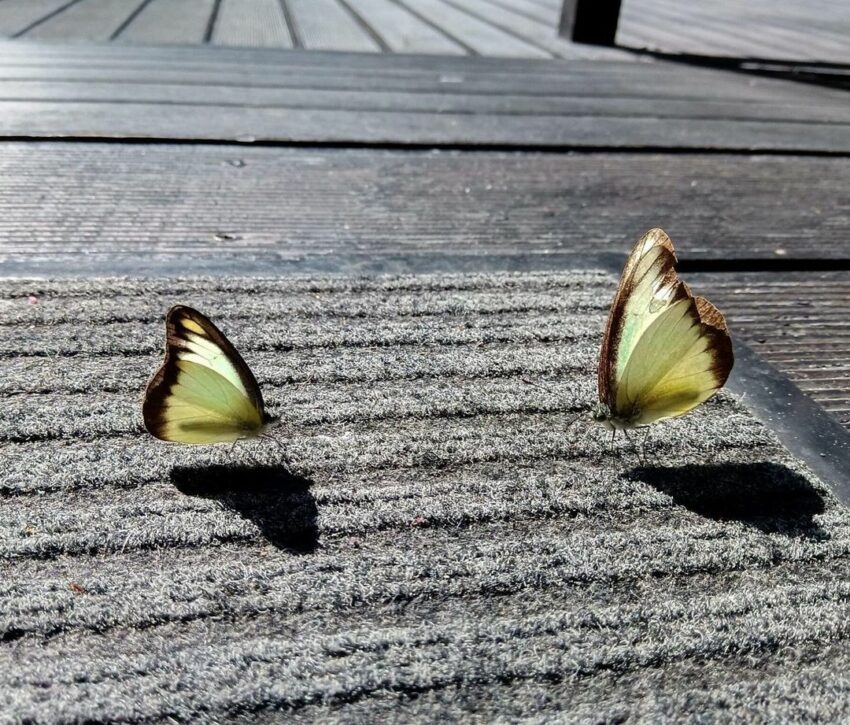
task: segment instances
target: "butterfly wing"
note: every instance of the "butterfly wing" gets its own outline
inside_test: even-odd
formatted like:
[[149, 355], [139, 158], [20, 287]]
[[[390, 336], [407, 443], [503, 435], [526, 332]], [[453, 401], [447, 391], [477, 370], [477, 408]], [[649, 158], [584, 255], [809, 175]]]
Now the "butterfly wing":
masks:
[[651, 229], [636, 243], [626, 263], [608, 318], [599, 359], [598, 374], [599, 397], [613, 412], [617, 407], [617, 382], [623, 375], [626, 364], [643, 332], [668, 306], [688, 296], [685, 286], [678, 278], [675, 271], [676, 258], [671, 240], [661, 229]]
[[146, 429], [154, 436], [163, 440], [199, 444], [226, 442], [258, 434], [266, 421], [262, 396], [256, 380], [247, 365], [233, 346], [211, 321], [199, 312], [186, 306], [175, 306], [170, 309], [166, 318], [166, 352], [164, 362], [148, 385], [143, 406], [143, 416]]
[[600, 356], [598, 374], [599, 396], [614, 418], [636, 425], [645, 425], [660, 419], [682, 414], [703, 402], [725, 383], [733, 363], [731, 342], [723, 315], [705, 298], [694, 298], [687, 286], [678, 277], [675, 270], [676, 258], [671, 240], [661, 229], [652, 229], [637, 242], [627, 262], [609, 316]]
[[733, 365], [732, 343], [721, 312], [704, 298], [687, 297], [668, 307], [646, 328], [632, 351], [617, 389], [617, 410], [630, 418], [633, 426], [647, 425], [658, 420], [684, 414], [711, 397], [726, 381]]

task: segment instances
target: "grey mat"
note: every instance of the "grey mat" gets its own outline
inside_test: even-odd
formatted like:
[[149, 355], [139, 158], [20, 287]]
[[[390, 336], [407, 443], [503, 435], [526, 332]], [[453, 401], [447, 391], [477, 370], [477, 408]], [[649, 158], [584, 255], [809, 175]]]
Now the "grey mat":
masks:
[[[850, 516], [737, 400], [725, 392], [693, 414], [653, 428], [643, 463], [622, 440], [611, 450], [601, 430], [569, 422], [594, 399], [594, 359], [615, 280], [602, 272], [559, 274], [322, 279], [0, 282], [0, 507], [0, 718], [47, 721], [175, 718], [276, 720], [282, 712], [301, 720], [435, 719], [617, 721], [848, 719]], [[267, 441], [212, 448], [178, 447], [151, 440], [141, 430], [138, 405], [144, 384], [161, 359], [164, 310], [179, 301], [208, 312], [239, 347], [259, 378], [272, 413], [281, 415], [292, 472], [283, 469], [279, 447]]]

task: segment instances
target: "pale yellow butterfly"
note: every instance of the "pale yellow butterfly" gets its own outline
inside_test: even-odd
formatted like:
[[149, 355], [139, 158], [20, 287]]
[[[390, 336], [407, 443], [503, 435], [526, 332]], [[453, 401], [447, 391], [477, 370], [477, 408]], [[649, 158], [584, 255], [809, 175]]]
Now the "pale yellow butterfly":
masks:
[[704, 402], [725, 384], [733, 365], [732, 343], [724, 317], [707, 299], [693, 296], [686, 284], [679, 279], [675, 270], [676, 258], [671, 240], [662, 229], [652, 229], [637, 242], [627, 261], [609, 315], [598, 362], [598, 402], [593, 411], [594, 420], [613, 430], [645, 426], [659, 420], [682, 415]]
[[163, 440], [191, 444], [212, 444], [259, 436], [271, 418], [266, 414], [261, 392], [254, 376], [240, 355], [219, 329], [205, 316], [196, 310], [183, 305], [172, 307], [167, 314], [165, 360], [148, 385], [143, 405], [143, 416], [146, 429], [155, 437]]

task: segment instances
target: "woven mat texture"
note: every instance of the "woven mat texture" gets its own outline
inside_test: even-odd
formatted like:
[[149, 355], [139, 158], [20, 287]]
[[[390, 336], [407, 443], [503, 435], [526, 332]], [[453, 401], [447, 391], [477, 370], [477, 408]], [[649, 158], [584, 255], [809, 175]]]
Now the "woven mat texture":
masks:
[[[194, 720], [294, 721], [545, 721], [818, 720], [834, 722], [850, 719], [850, 516], [733, 396], [723, 392], [695, 413], [653, 427], [643, 452], [580, 419], [595, 398], [595, 358], [615, 279], [594, 273], [384, 277], [0, 282], [0, 720]], [[194, 305], [210, 316], [234, 342], [258, 377], [284, 449], [269, 440], [203, 448], [165, 444], [146, 436], [140, 421], [141, 391], [162, 358], [165, 310], [174, 303]]]

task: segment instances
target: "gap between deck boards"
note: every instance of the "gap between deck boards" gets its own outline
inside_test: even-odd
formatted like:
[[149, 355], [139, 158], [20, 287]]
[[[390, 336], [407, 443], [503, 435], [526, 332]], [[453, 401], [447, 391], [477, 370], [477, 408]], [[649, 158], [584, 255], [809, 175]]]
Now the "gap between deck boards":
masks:
[[0, 143], [28, 143], [140, 145], [157, 145], [230, 147], [314, 149], [347, 150], [405, 151], [418, 152], [436, 150], [475, 153], [501, 152], [508, 153], [542, 153], [558, 155], [592, 155], [602, 153], [617, 153], [646, 155], [661, 154], [683, 156], [707, 155], [724, 156], [762, 156], [824, 158], [850, 158], [850, 149], [801, 149], [699, 146], [684, 147], [675, 145], [568, 145], [493, 143], [386, 141], [380, 142], [361, 141], [281, 140], [248, 137], [224, 139], [162, 136], [129, 137], [114, 136], [40, 135], [0, 134]]
[[[136, 253], [109, 252], [95, 256], [57, 253], [41, 256], [16, 255], [0, 261], [0, 278], [36, 279], [111, 276], [261, 275], [276, 274], [360, 274], [364, 275], [481, 272], [537, 272], [590, 267], [597, 263], [609, 269], [622, 265], [625, 258], [615, 253], [587, 254], [578, 252], [483, 254], [448, 254], [441, 252], [414, 254], [367, 253], [359, 254], [335, 253], [291, 256], [268, 254], [239, 255], [215, 254], [194, 257], [189, 264], [178, 264], [172, 255], [162, 255], [161, 259]], [[729, 274], [746, 272], [767, 273], [837, 271], [850, 271], [850, 259], [766, 258], [718, 259], [700, 258], [680, 258], [677, 268], [683, 274]]]

